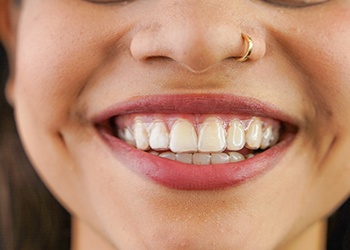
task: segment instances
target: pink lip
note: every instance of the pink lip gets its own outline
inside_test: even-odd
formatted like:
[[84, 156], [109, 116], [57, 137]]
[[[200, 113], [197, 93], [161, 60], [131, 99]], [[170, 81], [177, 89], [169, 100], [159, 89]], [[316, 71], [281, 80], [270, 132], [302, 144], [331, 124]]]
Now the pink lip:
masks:
[[183, 95], [169, 95], [137, 97], [129, 101], [112, 105], [105, 110], [93, 116], [91, 120], [95, 123], [101, 123], [114, 116], [131, 113], [172, 113], [213, 114], [245, 114], [252, 116], [270, 117], [291, 124], [295, 123], [298, 120], [289, 116], [280, 111], [277, 107], [273, 107], [273, 105], [264, 103], [256, 99], [229, 95], [217, 94], [185, 94]]
[[[252, 158], [247, 160], [235, 163], [209, 165], [201, 166], [190, 164], [186, 164], [162, 158], [136, 149], [122, 141], [103, 129], [99, 129], [100, 134], [117, 159], [122, 162], [125, 167], [137, 174], [152, 180], [159, 184], [171, 188], [185, 190], [205, 190], [220, 189], [237, 185], [245, 182], [272, 169], [281, 159], [295, 135], [289, 132], [282, 141], [275, 146]], [[130, 102], [115, 105], [96, 115], [92, 120], [97, 124], [101, 124], [112, 117], [123, 114], [132, 113], [208, 113], [220, 113], [245, 114], [268, 117], [286, 122], [294, 120], [275, 109], [258, 101], [239, 97], [224, 95], [164, 95], [137, 99]]]

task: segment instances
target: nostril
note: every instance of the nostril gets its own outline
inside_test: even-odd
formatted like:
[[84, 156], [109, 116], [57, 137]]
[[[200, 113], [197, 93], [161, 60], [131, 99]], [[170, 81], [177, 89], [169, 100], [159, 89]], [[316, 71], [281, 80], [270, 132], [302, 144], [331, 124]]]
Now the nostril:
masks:
[[228, 59], [236, 60], [244, 55], [246, 48], [246, 44], [242, 36], [242, 32], [253, 38], [254, 48], [249, 58], [252, 60], [256, 60], [262, 57], [265, 53], [265, 42], [262, 36], [256, 31], [246, 28], [242, 29], [237, 23], [228, 24], [227, 22], [209, 22], [210, 20], [206, 22], [206, 18], [200, 22], [191, 18], [185, 19], [183, 18], [175, 20], [152, 20], [151, 24], [145, 23], [143, 27], [139, 27], [133, 34], [130, 45], [130, 53], [136, 59], [143, 62], [147, 62], [157, 60], [164, 62], [169, 61], [176, 63], [193, 72], [202, 72]]

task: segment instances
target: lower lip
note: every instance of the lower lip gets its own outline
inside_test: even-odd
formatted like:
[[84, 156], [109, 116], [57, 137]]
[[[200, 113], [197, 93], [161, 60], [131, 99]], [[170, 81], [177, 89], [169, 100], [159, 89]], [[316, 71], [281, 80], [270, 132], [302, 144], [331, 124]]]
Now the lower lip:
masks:
[[292, 136], [285, 139], [275, 146], [252, 158], [240, 162], [223, 164], [207, 165], [200, 165], [186, 164], [179, 162], [162, 158], [134, 148], [119, 139], [104, 131], [100, 131], [103, 139], [111, 149], [117, 159], [122, 162], [125, 167], [137, 174], [152, 180], [157, 183], [166, 187], [181, 190], [211, 190], [227, 188], [242, 184], [250, 180], [267, 172], [275, 166], [281, 159], [288, 146], [292, 140]]

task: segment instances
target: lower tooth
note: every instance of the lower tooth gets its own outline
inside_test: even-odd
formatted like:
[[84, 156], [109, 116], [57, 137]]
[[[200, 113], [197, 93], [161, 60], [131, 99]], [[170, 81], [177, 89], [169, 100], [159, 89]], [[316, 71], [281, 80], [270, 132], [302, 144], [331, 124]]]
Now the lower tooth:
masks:
[[249, 154], [245, 156], [245, 159], [249, 159], [255, 156], [254, 154]]
[[156, 156], [159, 156], [159, 153], [155, 151], [150, 151], [149, 153]]
[[211, 156], [211, 163], [214, 164], [219, 164], [228, 163], [230, 158], [228, 154], [224, 153], [213, 153]]
[[200, 165], [208, 165], [210, 164], [210, 160], [211, 156], [210, 154], [202, 153], [194, 153], [193, 156], [193, 164]]
[[238, 162], [242, 161], [246, 159], [250, 159], [256, 155], [252, 153], [244, 156], [241, 154], [237, 152], [221, 153], [193, 153], [195, 154], [189, 153], [178, 153], [176, 154], [172, 152], [165, 152], [161, 153], [154, 151], [149, 151], [150, 154], [158, 156], [163, 158], [180, 162], [188, 164], [202, 165], [217, 164], [221, 164]]
[[193, 161], [192, 160], [193, 157], [191, 153], [180, 153], [176, 154], [176, 161], [183, 162], [183, 163], [192, 164]]
[[229, 161], [232, 162], [236, 162], [243, 161], [245, 159], [243, 155], [237, 152], [230, 152], [229, 155], [229, 159], [230, 157]]
[[159, 153], [159, 157], [165, 158], [171, 160], [176, 160], [176, 156], [175, 153], [169, 152], [165, 152], [160, 154]]

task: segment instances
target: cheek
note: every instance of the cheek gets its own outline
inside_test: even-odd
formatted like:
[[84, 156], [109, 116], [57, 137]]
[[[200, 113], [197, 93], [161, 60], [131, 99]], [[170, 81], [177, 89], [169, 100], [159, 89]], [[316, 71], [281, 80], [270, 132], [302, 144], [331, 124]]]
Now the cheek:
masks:
[[65, 121], [69, 112], [79, 100], [81, 92], [93, 82], [94, 74], [107, 63], [111, 54], [110, 52], [123, 34], [124, 26], [118, 29], [114, 26], [106, 24], [107, 18], [92, 17], [93, 11], [84, 9], [84, 5], [74, 6], [74, 2], [67, 5], [66, 1], [53, 1], [49, 3], [45, 1], [34, 1], [34, 4], [26, 5], [21, 16], [21, 20], [18, 30], [15, 87], [15, 99], [26, 99], [29, 108], [36, 110], [36, 114], [44, 125], [50, 122], [50, 126], [57, 128]]
[[[343, 7], [327, 5], [319, 11], [320, 15], [308, 12], [293, 19], [288, 18], [282, 19], [282, 25], [277, 27], [273, 34], [282, 49], [285, 56], [294, 69], [298, 72], [300, 80], [299, 87], [309, 97], [306, 101], [315, 109], [313, 117], [309, 117], [309, 119], [334, 125], [333, 129], [339, 129], [341, 119], [350, 121], [350, 114], [343, 109], [350, 104], [350, 70], [350, 6]], [[328, 119], [335, 119], [333, 123]]]

